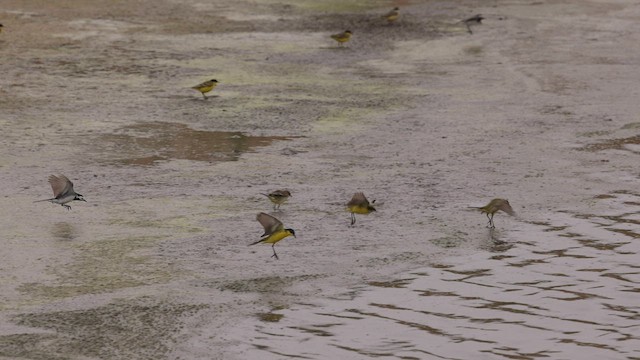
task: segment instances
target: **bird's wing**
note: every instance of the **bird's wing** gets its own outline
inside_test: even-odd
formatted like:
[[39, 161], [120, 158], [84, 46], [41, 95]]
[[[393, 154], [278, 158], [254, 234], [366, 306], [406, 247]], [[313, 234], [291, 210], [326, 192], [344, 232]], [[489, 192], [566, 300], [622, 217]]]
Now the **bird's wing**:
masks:
[[348, 36], [346, 32], [341, 32], [343, 33], [339, 33], [331, 35], [332, 38], [335, 39], [339, 39], [344, 38]]
[[503, 211], [509, 215], [512, 216], [516, 213], [514, 211], [508, 202], [502, 202], [499, 207], [499, 209]]
[[467, 22], [472, 22], [476, 21], [479, 22], [483, 19], [481, 15], [482, 14], [477, 14], [477, 15], [470, 17], [462, 21]]
[[398, 11], [394, 10], [392, 10], [390, 11], [384, 15], [382, 16], [386, 18], [389, 17], [394, 16], [398, 14]]
[[192, 87], [193, 89], [197, 89], [210, 86], [211, 85], [211, 81], [208, 81], [201, 83]]
[[257, 219], [264, 228], [264, 233], [261, 237], [267, 236], [272, 234], [279, 230], [284, 229], [283, 223], [274, 217], [265, 213], [260, 213], [257, 215]]
[[66, 176], [62, 175], [58, 177], [51, 175], [48, 180], [51, 185], [55, 198], [60, 197], [58, 196], [64, 195], [73, 190], [73, 184]]
[[276, 190], [269, 194], [270, 196], [281, 197], [287, 197], [291, 196], [290, 192], [287, 190]]
[[369, 205], [369, 201], [366, 199], [365, 195], [361, 192], [357, 193], [355, 193], [352, 198], [347, 205], [348, 206], [361, 205]]

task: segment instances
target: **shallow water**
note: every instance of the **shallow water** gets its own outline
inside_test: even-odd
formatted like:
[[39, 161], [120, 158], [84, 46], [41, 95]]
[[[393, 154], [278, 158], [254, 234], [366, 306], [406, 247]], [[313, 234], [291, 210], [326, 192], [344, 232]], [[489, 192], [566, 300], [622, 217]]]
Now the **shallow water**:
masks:
[[100, 135], [97, 139], [98, 143], [92, 146], [96, 158], [104, 158], [106, 162], [125, 165], [152, 165], [158, 161], [181, 160], [205, 161], [212, 162], [237, 160], [242, 154], [270, 144], [274, 141], [290, 139], [292, 137], [274, 136], [267, 137], [261, 136], [249, 136], [240, 132], [205, 131], [191, 129], [187, 125], [176, 123], [163, 123], [157, 122], [124, 126], [109, 134]]
[[430, 266], [407, 273], [390, 282], [374, 282], [354, 288], [352, 294], [344, 299], [322, 299], [271, 311], [268, 315], [256, 313], [259, 323], [247, 322], [233, 333], [236, 339], [241, 339], [250, 358], [290, 358], [321, 359], [332, 358], [473, 359], [484, 358], [533, 359], [542, 358], [565, 359], [637, 359], [640, 352], [640, 306], [640, 267], [637, 262], [640, 249], [637, 232], [640, 214], [640, 194], [617, 194], [599, 201], [617, 211], [611, 213], [582, 214], [556, 213], [548, 223], [522, 223], [510, 231], [487, 230], [487, 244], [509, 245], [508, 249], [482, 251], [464, 256], [442, 259]]

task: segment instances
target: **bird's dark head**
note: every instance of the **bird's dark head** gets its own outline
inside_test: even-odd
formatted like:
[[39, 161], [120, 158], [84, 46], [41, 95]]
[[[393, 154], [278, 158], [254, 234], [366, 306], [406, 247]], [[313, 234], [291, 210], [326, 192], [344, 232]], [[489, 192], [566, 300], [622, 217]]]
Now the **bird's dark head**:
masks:
[[217, 83], [219, 82], [215, 79], [211, 79], [210, 81], [216, 83]]
[[86, 202], [86, 201], [83, 196], [84, 195], [78, 194], [76, 192], [76, 195], [74, 199], [75, 200], [83, 201]]
[[399, 10], [399, 7], [396, 7], [392, 10], [397, 11]]
[[347, 34], [351, 34], [353, 33], [349, 30], [346, 30], [345, 33]]
[[295, 239], [296, 236], [295, 231], [292, 229], [289, 228], [284, 230], [289, 233], [293, 236], [294, 236]]

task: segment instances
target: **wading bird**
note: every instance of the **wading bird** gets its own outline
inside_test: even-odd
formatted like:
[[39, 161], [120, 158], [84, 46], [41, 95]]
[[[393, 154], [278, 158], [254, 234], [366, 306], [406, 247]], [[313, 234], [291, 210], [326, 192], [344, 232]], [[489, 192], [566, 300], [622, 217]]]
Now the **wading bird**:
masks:
[[483, 19], [485, 19], [482, 15], [478, 14], [474, 16], [460, 21], [462, 22], [466, 25], [467, 29], [470, 34], [474, 34], [473, 33], [471, 29], [471, 25], [476, 25], [481, 24]]
[[285, 203], [291, 195], [291, 193], [287, 190], [276, 190], [268, 194], [261, 193], [261, 195], [268, 197], [270, 201], [274, 204], [274, 210], [279, 210], [281, 204]]
[[488, 225], [489, 228], [495, 228], [493, 220], [494, 214], [499, 211], [503, 211], [511, 216], [516, 215], [512, 208], [508, 200], [504, 199], [496, 198], [491, 200], [488, 204], [482, 207], [472, 207], [470, 208], [479, 209], [483, 214], [484, 212], [489, 220]]
[[[347, 209], [351, 214], [351, 225], [355, 225], [356, 219], [355, 214], [368, 214], [377, 210], [371, 205], [362, 192], [359, 192], [354, 194], [352, 198], [347, 204]], [[372, 202], [375, 203], [375, 200]]]
[[396, 7], [384, 15], [382, 15], [382, 18], [387, 20], [387, 21], [389, 24], [395, 22], [398, 18], [400, 14], [399, 13], [399, 9], [400, 8]]
[[331, 35], [331, 38], [335, 40], [339, 43], [340, 46], [343, 46], [343, 44], [349, 41], [353, 33], [349, 30], [347, 30], [341, 33]]
[[193, 86], [192, 89], [194, 89], [202, 93], [204, 99], [207, 99], [205, 93], [207, 93], [214, 89], [217, 86], [218, 82], [216, 79], [211, 79], [213, 80], [206, 81], [197, 85]]
[[265, 213], [260, 213], [257, 215], [257, 219], [264, 228], [264, 232], [261, 239], [253, 243], [249, 244], [249, 246], [254, 245], [259, 243], [263, 243], [272, 244], [273, 253], [272, 257], [279, 259], [277, 254], [275, 250], [275, 244], [281, 240], [289, 236], [293, 236], [296, 237], [294, 230], [289, 228], [284, 228], [283, 223], [274, 217]]

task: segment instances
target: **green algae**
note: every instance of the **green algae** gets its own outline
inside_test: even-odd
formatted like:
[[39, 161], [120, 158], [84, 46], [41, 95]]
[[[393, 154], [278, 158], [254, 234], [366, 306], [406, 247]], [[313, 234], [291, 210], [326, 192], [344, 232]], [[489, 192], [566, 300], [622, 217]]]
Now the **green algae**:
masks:
[[58, 279], [50, 283], [25, 283], [18, 287], [20, 291], [40, 301], [45, 301], [82, 295], [110, 292], [119, 289], [166, 282], [175, 277], [178, 270], [156, 258], [144, 253], [143, 251], [166, 237], [126, 237], [88, 242], [71, 246], [75, 249], [73, 259], [69, 264], [55, 267], [49, 270]]

